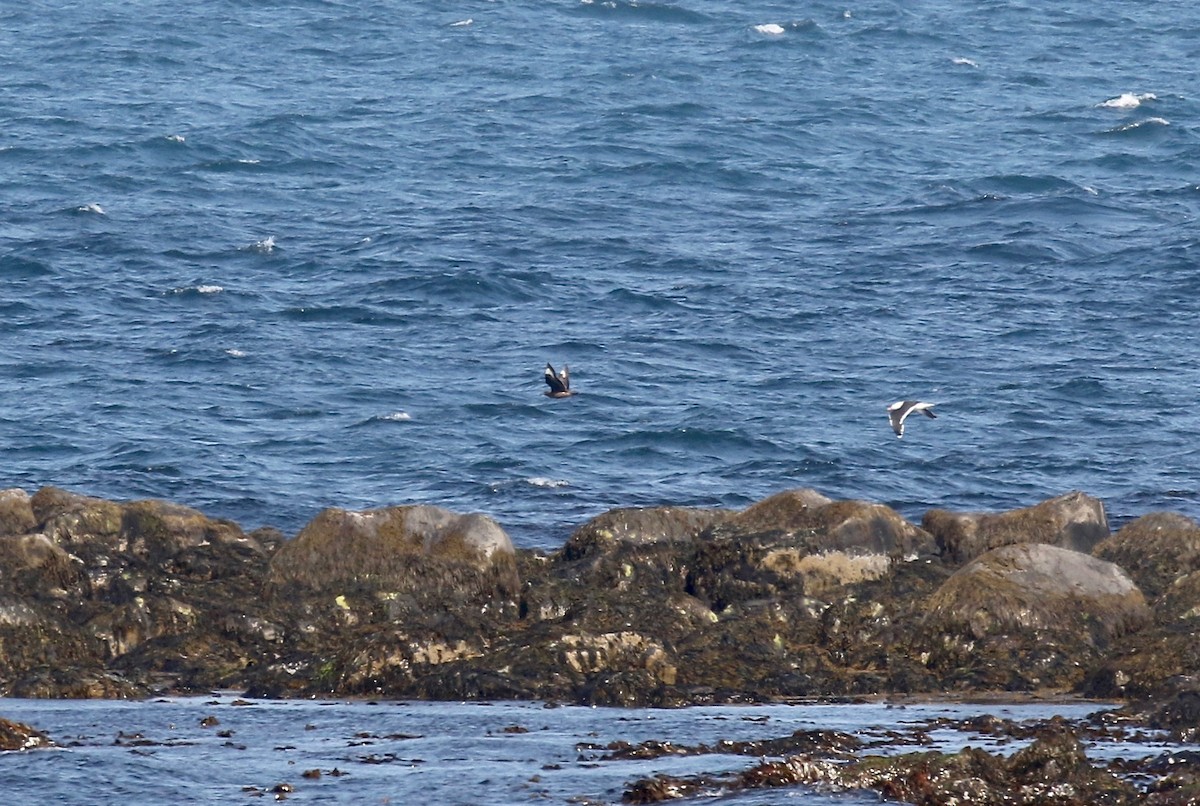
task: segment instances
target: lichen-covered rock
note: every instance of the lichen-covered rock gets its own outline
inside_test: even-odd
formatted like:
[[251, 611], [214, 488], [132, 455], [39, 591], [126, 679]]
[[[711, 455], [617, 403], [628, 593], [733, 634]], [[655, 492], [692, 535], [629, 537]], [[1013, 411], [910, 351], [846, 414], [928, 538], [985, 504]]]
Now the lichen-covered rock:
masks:
[[1042, 502], [1031, 507], [1000, 513], [959, 513], [936, 509], [928, 511], [922, 521], [922, 527], [933, 536], [942, 557], [955, 564], [965, 563], [992, 549], [1007, 545], [1025, 543], [1042, 543], [1087, 553], [1110, 534], [1103, 503], [1081, 492], [1071, 492]]
[[[1173, 585], [1189, 575], [1200, 571], [1200, 525], [1183, 515], [1169, 512], [1160, 512], [1147, 515], [1128, 523], [1116, 533], [1096, 546], [1093, 553], [1096, 557], [1118, 564], [1129, 573], [1150, 600], [1155, 600], [1169, 592]], [[1175, 618], [1181, 615], [1177, 611], [1170, 615]]]
[[30, 497], [25, 490], [17, 488], [0, 490], [0, 535], [20, 535], [35, 530], [37, 522], [30, 503]]
[[435, 506], [410, 505], [356, 512], [333, 508], [322, 511], [293, 539], [278, 550], [270, 562], [269, 582], [276, 591], [299, 589], [340, 593], [346, 590], [369, 589], [472, 598], [513, 595], [519, 590], [513, 545], [504, 530], [491, 518], [476, 514], [461, 515]]
[[692, 540], [701, 532], [732, 514], [728, 510], [670, 506], [614, 509], [593, 518], [575, 530], [563, 548], [565, 559], [573, 560], [611, 549], [617, 544], [643, 544]]
[[28, 725], [0, 718], [0, 751], [20, 751], [43, 747], [53, 746], [53, 741], [44, 733]]

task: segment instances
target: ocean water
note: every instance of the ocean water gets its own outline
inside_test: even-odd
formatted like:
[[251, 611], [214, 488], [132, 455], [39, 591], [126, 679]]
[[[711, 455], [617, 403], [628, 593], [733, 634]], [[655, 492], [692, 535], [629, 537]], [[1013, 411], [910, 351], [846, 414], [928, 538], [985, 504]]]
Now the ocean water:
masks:
[[[321, 509], [425, 502], [494, 515], [521, 546], [556, 547], [582, 520], [615, 506], [663, 504], [741, 506], [790, 486], [889, 503], [916, 520], [931, 506], [1003, 510], [1077, 488], [1103, 498], [1114, 521], [1165, 508], [1199, 516], [1200, 114], [1194, 71], [1200, 57], [1200, 11], [1192, 3], [819, 0], [810, 3], [610, 0], [245, 0], [89, 2], [26, 0], [0, 5], [0, 485], [35, 489], [48, 483], [110, 498], [166, 497], [242, 523], [296, 530]], [[912, 419], [902, 441], [890, 432], [884, 407], [901, 397], [935, 401], [938, 420]], [[546, 362], [570, 365], [576, 397], [547, 400], [540, 375]]]
[[[833, 730], [854, 734], [867, 745], [862, 754], [885, 755], [936, 749], [954, 753], [968, 745], [1005, 756], [1029, 743], [931, 725], [937, 719], [960, 720], [983, 713], [1028, 724], [1057, 715], [1077, 720], [1106, 707], [1100, 704], [960, 705], [911, 705], [897, 710], [885, 704], [717, 707], [671, 710], [564, 707], [547, 709], [540, 703], [462, 703], [246, 701], [227, 696], [135, 702], [3, 700], [0, 713], [48, 732], [59, 748], [0, 754], [0, 785], [10, 806], [56, 803], [122, 806], [126, 804], [287, 802], [377, 804], [427, 802], [442, 804], [552, 803], [617, 804], [628, 784], [660, 772], [680, 776], [742, 771], [759, 763], [760, 757], [722, 754], [619, 761], [602, 759], [610, 742], [666, 741], [687, 745], [782, 738], [800, 730]], [[798, 786], [701, 797], [699, 801], [744, 806], [868, 806], [881, 802], [876, 792], [824, 793]], [[1092, 763], [1157, 756], [1172, 747], [1151, 734], [1120, 742], [1085, 743]], [[913, 730], [926, 729], [929, 744], [913, 744]], [[291, 792], [274, 793], [279, 785], [291, 786]]]

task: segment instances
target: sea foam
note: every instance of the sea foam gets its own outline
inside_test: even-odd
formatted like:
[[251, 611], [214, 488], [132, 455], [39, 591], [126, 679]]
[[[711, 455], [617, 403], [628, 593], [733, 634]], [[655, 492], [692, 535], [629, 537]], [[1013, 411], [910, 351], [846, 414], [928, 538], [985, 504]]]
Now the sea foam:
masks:
[[1128, 93], [1124, 93], [1119, 96], [1107, 100], [1097, 105], [1102, 108], [1129, 109], [1136, 108], [1146, 101], [1157, 100], [1156, 95], [1149, 93], [1140, 94]]
[[571, 486], [568, 481], [548, 478], [544, 477], [531, 477], [524, 480], [526, 483], [532, 486], [543, 488], [558, 488]]

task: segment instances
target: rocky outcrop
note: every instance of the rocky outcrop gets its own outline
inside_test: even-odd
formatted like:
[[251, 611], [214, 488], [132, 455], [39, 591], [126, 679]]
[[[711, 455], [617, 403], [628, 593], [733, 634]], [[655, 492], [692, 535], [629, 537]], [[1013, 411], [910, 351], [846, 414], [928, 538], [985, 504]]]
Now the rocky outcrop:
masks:
[[411, 505], [356, 512], [333, 508], [322, 511], [292, 540], [283, 545], [271, 560], [268, 580], [278, 595], [291, 596], [296, 589], [340, 593], [359, 590], [391, 591], [406, 595], [419, 594], [473, 599], [512, 596], [520, 589], [512, 543], [504, 531], [492, 518], [477, 514], [462, 515], [434, 506]]
[[[781, 492], [738, 512], [672, 507], [613, 510], [583, 524], [556, 553], [514, 549], [503, 529], [489, 518], [424, 506], [399, 506], [360, 512], [326, 509], [290, 541], [270, 528], [247, 534], [234, 524], [166, 501], [114, 502], [48, 487], [29, 497], [13, 490], [0, 498], [11, 534], [0, 534], [0, 696], [141, 696], [153, 691], [192, 692], [231, 687], [263, 696], [348, 695], [454, 699], [523, 698], [614, 705], [660, 705], [910, 692], [1069, 689], [1107, 697], [1172, 697], [1192, 689], [1200, 664], [1196, 571], [1169, 578], [1164, 569], [1187, 565], [1190, 525], [1172, 519], [1154, 532], [1162, 547], [1134, 529], [1104, 546], [1161, 593], [1148, 605], [1127, 574], [1108, 562], [1045, 543], [1024, 541], [1000, 547], [959, 568], [931, 537], [883, 504], [833, 500], [807, 489]], [[1016, 512], [1016, 521], [1063, 524], [1082, 520], [1031, 514]], [[1140, 544], [1173, 558], [1160, 564], [1137, 554]]]
[[935, 538], [940, 555], [956, 565], [968, 562], [987, 551], [1006, 545], [1024, 543], [1040, 543], [1053, 545], [1089, 554], [1095, 545], [1109, 536], [1108, 522], [1102, 502], [1080, 492], [1071, 492], [1027, 508], [1001, 513], [957, 513], [939, 509], [930, 510], [923, 518], [922, 527]]
[[36, 729], [24, 724], [0, 718], [0, 751], [19, 751], [52, 746], [54, 744], [47, 735]]
[[752, 536], [787, 536], [791, 545], [809, 552], [837, 551], [847, 553], [875, 554], [897, 558], [912, 557], [932, 553], [934, 546], [929, 535], [906, 521], [892, 509], [884, 505], [861, 501], [832, 501], [814, 490], [802, 489], [778, 493], [716, 524], [710, 531], [712, 535], [726, 538]]

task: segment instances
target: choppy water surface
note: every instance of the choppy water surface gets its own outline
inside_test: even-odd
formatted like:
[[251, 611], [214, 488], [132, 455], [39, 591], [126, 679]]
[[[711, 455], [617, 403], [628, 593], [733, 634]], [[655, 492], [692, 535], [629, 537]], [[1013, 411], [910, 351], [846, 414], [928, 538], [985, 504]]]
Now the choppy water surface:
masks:
[[[494, 514], [522, 545], [556, 546], [574, 524], [611, 506], [665, 503], [738, 506], [793, 485], [887, 502], [916, 518], [929, 506], [1006, 509], [1078, 487], [1103, 498], [1117, 519], [1165, 507], [1199, 516], [1197, 231], [1200, 107], [1194, 94], [1200, 10], [1187, 3], [826, 2], [414, 2], [337, 0], [87, 3], [28, 1], [0, 6], [0, 371], [4, 486], [55, 484], [106, 497], [167, 497], [243, 523], [297, 529], [322, 507], [428, 502]], [[889, 432], [883, 407], [902, 396], [937, 401], [940, 419], [913, 423], [902, 442]], [[541, 396], [545, 361], [570, 364], [579, 396], [562, 402]]]
[[[252, 802], [284, 783], [294, 789], [285, 799], [296, 802], [481, 804], [542, 802], [617, 803], [629, 782], [661, 772], [680, 775], [743, 770], [759, 762], [756, 757], [713, 755], [604, 762], [592, 747], [618, 741], [664, 740], [684, 744], [776, 738], [801, 730], [838, 730], [881, 744], [872, 753], [941, 749], [953, 752], [967, 745], [1007, 755], [1025, 744], [947, 729], [930, 730], [931, 746], [893, 744], [896, 734], [941, 717], [960, 719], [984, 713], [1016, 721], [1046, 719], [1055, 714], [1077, 720], [1104, 707], [1096, 704], [978, 705], [780, 705], [669, 710], [545, 707], [536, 703], [456, 703], [246, 701], [227, 695], [208, 699], [177, 699], [143, 702], [0, 700], [0, 716], [32, 724], [49, 733], [63, 748], [0, 755], [0, 788], [11, 806], [57, 802], [119, 805], [194, 802]], [[879, 802], [877, 793], [821, 794], [803, 786], [722, 796], [720, 803], [854, 806]], [[1151, 740], [1088, 746], [1092, 760], [1159, 755], [1165, 746]]]

